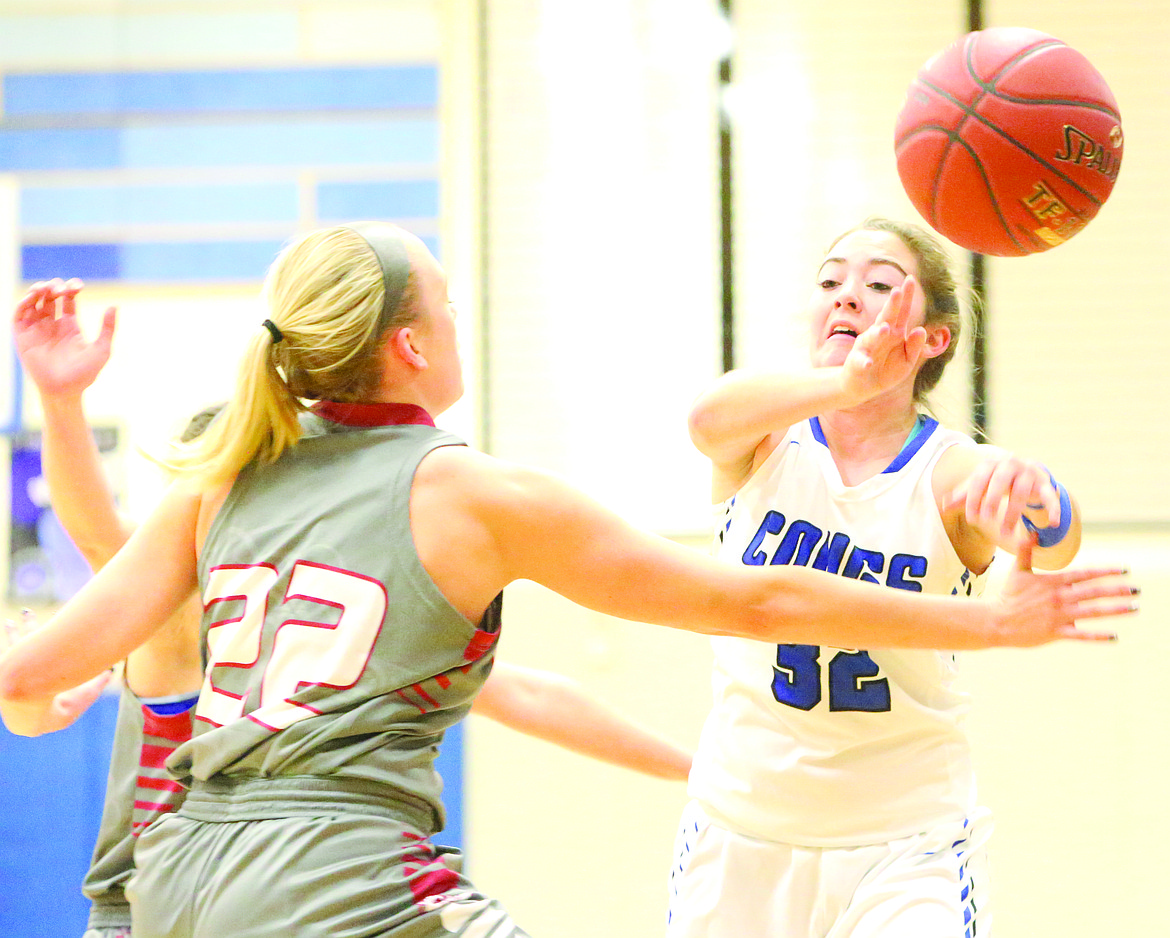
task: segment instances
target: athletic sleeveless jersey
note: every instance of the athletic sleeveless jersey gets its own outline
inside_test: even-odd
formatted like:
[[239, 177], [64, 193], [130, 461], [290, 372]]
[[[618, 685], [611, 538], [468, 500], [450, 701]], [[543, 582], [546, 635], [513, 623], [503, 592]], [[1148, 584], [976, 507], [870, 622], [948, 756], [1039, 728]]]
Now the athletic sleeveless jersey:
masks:
[[251, 464], [241, 472], [208, 531], [198, 566], [205, 610], [202, 626], [209, 666], [196, 710], [194, 736], [167, 764], [175, 776], [209, 792], [232, 791], [265, 779], [328, 792], [350, 790], [413, 806], [438, 830], [442, 825], [441, 782], [432, 765], [445, 730], [464, 716], [489, 673], [499, 628], [500, 596], [477, 628], [448, 602], [422, 566], [410, 530], [409, 499], [416, 466], [435, 448], [463, 443], [435, 427], [421, 407], [397, 404], [341, 405], [322, 401], [303, 420], [305, 436], [271, 465]]
[[[831, 847], [878, 843], [924, 831], [938, 820], [961, 818], [974, 806], [974, 779], [962, 721], [968, 709], [968, 697], [954, 688], [954, 655], [926, 650], [841, 649], [806, 645], [780, 645], [723, 637], [714, 639], [713, 707], [703, 729], [688, 790], [713, 820], [738, 833], [796, 845]], [[749, 565], [794, 563], [894, 588], [933, 593], [969, 593], [982, 583], [962, 565], [947, 537], [931, 491], [931, 473], [943, 450], [970, 440], [924, 417], [899, 456], [885, 471], [855, 486], [844, 485], [815, 419], [797, 424], [739, 492], [722, 507], [716, 550], [722, 558]]]
[[92, 902], [88, 925], [90, 929], [130, 927], [130, 908], [124, 894], [124, 886], [134, 870], [133, 851], [135, 837], [156, 818], [175, 811], [182, 802], [186, 790], [165, 773], [163, 765], [178, 744], [191, 737], [191, 710], [170, 714], [160, 714], [151, 709], [127, 687], [120, 696], [101, 822], [90, 867], [83, 882], [82, 892]]

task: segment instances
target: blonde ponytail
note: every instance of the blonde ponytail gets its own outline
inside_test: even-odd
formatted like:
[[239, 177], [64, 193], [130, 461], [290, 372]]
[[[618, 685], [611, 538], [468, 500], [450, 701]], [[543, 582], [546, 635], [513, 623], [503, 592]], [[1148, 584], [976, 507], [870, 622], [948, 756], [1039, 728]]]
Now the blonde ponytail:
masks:
[[[389, 322], [383, 313], [384, 283], [380, 259], [365, 239], [350, 228], [328, 228], [308, 234], [282, 252], [270, 269], [264, 286], [271, 325], [261, 323], [243, 355], [233, 396], [207, 431], [191, 443], [175, 445], [171, 454], [159, 462], [171, 470], [191, 477], [204, 489], [229, 482], [249, 461], [272, 462], [298, 441], [302, 433], [299, 416], [305, 409], [304, 398], [354, 402], [371, 399], [381, 383], [381, 343], [387, 334], [415, 319], [417, 304], [413, 272]], [[386, 224], [391, 236], [399, 230]]]

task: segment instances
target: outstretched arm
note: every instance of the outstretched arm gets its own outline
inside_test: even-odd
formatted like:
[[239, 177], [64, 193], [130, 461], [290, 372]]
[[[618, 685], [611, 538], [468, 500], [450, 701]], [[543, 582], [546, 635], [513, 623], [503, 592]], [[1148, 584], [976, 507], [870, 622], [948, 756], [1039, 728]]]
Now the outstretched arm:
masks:
[[[1025, 560], [1009, 581], [1007, 591], [995, 601], [972, 601], [891, 590], [805, 568], [790, 566], [749, 567], [713, 559], [701, 552], [639, 530], [554, 476], [506, 463], [461, 447], [445, 447], [430, 454], [418, 468], [411, 500], [412, 528], [420, 558], [437, 585], [469, 619], [476, 620], [499, 590], [516, 579], [531, 579], [586, 607], [612, 616], [710, 634], [734, 635], [775, 643], [827, 644], [839, 647], [912, 647], [956, 650], [1007, 645], [1036, 645], [1063, 638], [1106, 638], [1108, 634], [1078, 632], [1075, 620], [1132, 611], [1131, 586], [1111, 570], [1032, 574], [1030, 545], [1018, 553]], [[1117, 599], [1097, 606], [1096, 599]]]
[[686, 780], [691, 766], [691, 754], [667, 740], [625, 718], [586, 693], [579, 683], [564, 675], [509, 664], [497, 660], [491, 674], [471, 710], [516, 730], [590, 757], [663, 779]]
[[923, 328], [908, 326], [917, 282], [910, 278], [893, 291], [874, 324], [858, 336], [842, 366], [811, 369], [787, 374], [732, 371], [720, 378], [695, 401], [689, 416], [690, 436], [696, 447], [711, 460], [713, 469], [713, 500], [718, 503], [738, 491], [791, 425], [809, 417], [863, 403], [911, 376], [922, 354], [927, 334]]

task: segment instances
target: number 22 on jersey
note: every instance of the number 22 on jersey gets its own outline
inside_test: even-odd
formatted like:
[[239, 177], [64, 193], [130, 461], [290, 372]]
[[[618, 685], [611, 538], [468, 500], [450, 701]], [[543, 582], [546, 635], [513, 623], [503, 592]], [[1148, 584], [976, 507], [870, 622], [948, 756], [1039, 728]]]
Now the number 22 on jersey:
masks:
[[[272, 730], [282, 729], [319, 712], [310, 706], [293, 702], [290, 698], [308, 685], [340, 689], [354, 685], [365, 669], [382, 624], [387, 605], [386, 589], [380, 582], [358, 574], [300, 560], [294, 566], [280, 605], [299, 600], [325, 607], [324, 622], [305, 618], [283, 618], [274, 627], [270, 643], [262, 642], [272, 591], [280, 575], [270, 564], [220, 566], [211, 571], [203, 598], [205, 610], [221, 602], [241, 602], [240, 614], [212, 625], [207, 632], [209, 662], [195, 717], [219, 726], [243, 717], [246, 702], [259, 681], [258, 704], [246, 717]], [[216, 685], [216, 676], [225, 668], [247, 671], [242, 680], [230, 682], [245, 691], [237, 694]], [[261, 656], [266, 643], [270, 650], [263, 661]]]
[[[829, 711], [887, 712], [892, 708], [888, 679], [878, 677], [880, 669], [865, 651], [850, 651], [838, 650], [828, 662]], [[779, 644], [777, 648], [776, 664], [773, 669], [772, 692], [777, 702], [808, 712], [820, 703], [823, 695], [822, 682], [821, 647], [812, 645]]]

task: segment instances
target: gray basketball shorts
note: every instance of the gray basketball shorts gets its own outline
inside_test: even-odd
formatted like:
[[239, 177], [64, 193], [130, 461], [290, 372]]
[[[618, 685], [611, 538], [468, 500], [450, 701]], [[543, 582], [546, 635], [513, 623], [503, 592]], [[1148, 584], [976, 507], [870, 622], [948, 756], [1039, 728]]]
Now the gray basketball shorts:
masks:
[[309, 813], [251, 819], [211, 821], [182, 812], [159, 820], [140, 836], [136, 851], [136, 873], [126, 889], [132, 905], [134, 938], [354, 938], [528, 938], [498, 903], [479, 894], [459, 870], [460, 854], [435, 847], [424, 832], [390, 812], [358, 809], [349, 804], [327, 812], [322, 805]]

